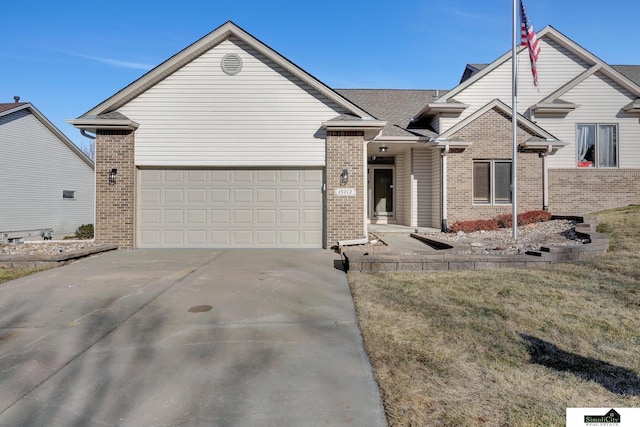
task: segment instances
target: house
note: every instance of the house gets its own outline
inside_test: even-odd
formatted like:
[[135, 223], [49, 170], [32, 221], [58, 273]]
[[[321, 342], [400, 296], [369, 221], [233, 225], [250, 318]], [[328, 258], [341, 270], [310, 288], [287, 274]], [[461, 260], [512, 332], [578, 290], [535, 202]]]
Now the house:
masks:
[[29, 102], [20, 102], [17, 96], [14, 103], [0, 103], [0, 242], [15, 240], [39, 240], [43, 230], [48, 230], [53, 238], [60, 238], [74, 234], [79, 225], [94, 223], [94, 166], [92, 161], [79, 149], [38, 110]]
[[[481, 218], [511, 212], [510, 172], [512, 152], [510, 57], [509, 53], [488, 65], [469, 65], [460, 84], [451, 90], [337, 90], [328, 87], [233, 23], [227, 22], [70, 123], [82, 131], [96, 134], [96, 239], [126, 248], [180, 247], [215, 247], [316, 248], [366, 239], [369, 223], [391, 223], [410, 226], [446, 228], [451, 221]], [[526, 73], [519, 75], [518, 132], [518, 201], [519, 211], [549, 209], [552, 213], [577, 214], [640, 201], [637, 176], [640, 172], [640, 90], [637, 67], [619, 69], [609, 66], [549, 26], [538, 34], [543, 51], [539, 61], [540, 92], [534, 90]], [[586, 168], [584, 148], [595, 146], [595, 160]], [[528, 61], [528, 52], [519, 50], [520, 62]]]
[[[534, 88], [529, 70], [528, 51], [522, 47], [519, 52], [518, 99], [519, 134], [518, 175], [519, 211], [545, 208], [554, 213], [575, 215], [640, 202], [640, 66], [610, 66], [552, 27], [545, 27], [537, 36], [542, 50], [538, 61], [539, 89]], [[510, 164], [511, 155], [505, 149], [512, 137], [505, 132], [511, 122], [511, 55], [510, 51], [489, 65], [468, 65], [460, 84], [427, 106], [417, 115], [417, 119], [430, 121], [439, 134], [434, 145], [441, 145], [453, 140], [462, 140], [472, 143], [459, 155], [448, 156], [449, 176], [455, 176], [455, 181], [446, 186], [449, 221], [475, 217], [490, 217], [510, 201], [507, 185], [511, 178], [504, 161]], [[491, 144], [498, 144], [497, 151], [487, 149]], [[541, 160], [535, 162], [535, 153]]]

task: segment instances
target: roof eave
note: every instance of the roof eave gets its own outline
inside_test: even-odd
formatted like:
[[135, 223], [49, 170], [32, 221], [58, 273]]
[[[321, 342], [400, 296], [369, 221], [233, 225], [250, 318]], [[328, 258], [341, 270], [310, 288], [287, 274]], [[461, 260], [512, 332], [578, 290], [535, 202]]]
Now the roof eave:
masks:
[[78, 129], [94, 132], [97, 130], [128, 130], [132, 131], [136, 130], [139, 126], [137, 122], [127, 119], [128, 120], [118, 119], [75, 119], [66, 121]]
[[523, 142], [519, 144], [519, 148], [524, 151], [529, 152], [534, 152], [550, 154], [554, 154], [560, 149], [568, 145], [568, 142], [552, 139], [545, 139], [534, 137], [528, 140]]
[[468, 141], [452, 138], [453, 139], [445, 138], [432, 138], [426, 143], [433, 148], [444, 149], [442, 150], [449, 151], [453, 150], [456, 151], [463, 151], [474, 143], [472, 141]]
[[351, 121], [343, 120], [326, 121], [322, 123], [322, 128], [328, 131], [363, 131], [365, 140], [373, 140], [381, 134], [383, 128], [384, 128], [388, 122], [369, 119], [365, 120], [355, 120]]
[[530, 108], [537, 114], [567, 114], [579, 107], [579, 105], [571, 103], [556, 103], [552, 102], [546, 103], [542, 102], [534, 105]]
[[372, 120], [355, 120], [351, 121], [345, 120], [336, 120], [334, 121], [330, 120], [322, 122], [322, 126], [324, 129], [339, 130], [352, 130], [357, 129], [376, 128], [381, 129], [388, 124], [384, 121]]
[[444, 114], [461, 114], [469, 105], [464, 103], [440, 102], [436, 102], [432, 103], [428, 103], [414, 118], [417, 119], [431, 115]]
[[623, 107], [623, 109], [626, 113], [635, 114], [640, 114], [640, 98], [638, 98], [630, 103]]
[[400, 143], [405, 142], [411, 143], [420, 142], [429, 142], [434, 138], [427, 136], [380, 136], [376, 138], [376, 141], [383, 142], [388, 142], [392, 143], [396, 142]]

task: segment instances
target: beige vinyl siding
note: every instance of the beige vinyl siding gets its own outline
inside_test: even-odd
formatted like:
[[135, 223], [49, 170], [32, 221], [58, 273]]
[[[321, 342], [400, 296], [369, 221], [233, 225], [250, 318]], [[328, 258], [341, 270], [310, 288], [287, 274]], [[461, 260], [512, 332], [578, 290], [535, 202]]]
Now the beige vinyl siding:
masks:
[[431, 167], [430, 171], [431, 175], [431, 217], [430, 224], [425, 225], [436, 228], [441, 228], [441, 212], [442, 208], [441, 203], [441, 158], [439, 150], [432, 150], [431, 161]]
[[[539, 92], [533, 85], [529, 61], [528, 52], [524, 50], [518, 54], [519, 69], [517, 82], [518, 86], [518, 111], [523, 115], [530, 107], [554, 92], [591, 66], [554, 41], [544, 39], [540, 41], [541, 47], [541, 52], [537, 65], [539, 80]], [[498, 98], [510, 106], [512, 97], [511, 81], [512, 77], [512, 61], [509, 59], [476, 82], [454, 96], [455, 100], [470, 106], [458, 117], [444, 117], [440, 119], [440, 132], [442, 133], [467, 117], [492, 100]]]
[[[321, 128], [321, 123], [345, 112], [344, 110], [237, 38], [229, 38], [119, 109], [121, 113], [140, 124], [136, 134], [136, 164], [140, 166], [168, 165], [177, 166], [323, 166], [325, 162], [325, 133]], [[220, 61], [228, 52], [238, 54], [244, 64], [238, 75], [225, 75], [220, 66]]]
[[413, 196], [414, 200], [413, 205], [416, 209], [415, 216], [415, 223], [410, 224], [413, 226], [426, 227], [432, 226], [432, 214], [433, 210], [432, 189], [432, 172], [431, 168], [433, 155], [435, 151], [427, 148], [413, 148], [413, 160], [412, 164], [414, 189]]
[[396, 223], [402, 225], [409, 225], [407, 215], [410, 211], [410, 165], [408, 152], [396, 155], [395, 162], [395, 195]]
[[579, 107], [567, 115], [564, 119], [536, 117], [538, 124], [547, 130], [560, 140], [568, 142], [568, 146], [549, 158], [549, 168], [573, 168], [577, 166], [576, 136], [576, 124], [583, 123], [618, 124], [619, 168], [640, 168], [640, 128], [637, 115], [631, 115], [622, 111], [622, 107], [631, 102], [636, 97], [600, 72], [589, 77], [562, 96], [563, 100], [579, 105]]
[[[2, 160], [0, 168], [0, 231], [5, 232], [11, 231], [52, 228], [54, 237], [59, 238], [73, 234], [80, 224], [94, 223], [94, 173], [92, 168], [86, 163], [32, 114], [28, 110], [24, 109], [0, 118], [0, 149]], [[75, 191], [75, 200], [63, 200], [63, 190]]]

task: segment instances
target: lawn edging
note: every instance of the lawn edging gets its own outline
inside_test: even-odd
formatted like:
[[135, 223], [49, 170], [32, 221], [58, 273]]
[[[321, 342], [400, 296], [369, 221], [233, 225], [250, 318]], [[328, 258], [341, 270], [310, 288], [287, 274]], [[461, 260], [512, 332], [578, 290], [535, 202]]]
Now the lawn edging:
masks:
[[51, 267], [58, 267], [88, 256], [118, 249], [118, 246], [113, 244], [104, 244], [77, 250], [51, 255], [0, 255], [0, 268], [28, 268]]
[[597, 219], [592, 216], [575, 217], [555, 216], [552, 219], [570, 219], [578, 221], [574, 229], [579, 237], [588, 243], [578, 246], [543, 246], [537, 251], [529, 251], [524, 254], [512, 255], [471, 255], [448, 253], [446, 251], [455, 247], [448, 243], [429, 238], [423, 235], [411, 234], [411, 237], [418, 239], [434, 247], [441, 249], [442, 253], [432, 254], [426, 254], [411, 252], [394, 252], [393, 249], [383, 252], [371, 251], [354, 248], [347, 248], [342, 251], [344, 267], [346, 271], [352, 270], [363, 272], [408, 271], [449, 271], [472, 270], [487, 270], [499, 268], [533, 268], [560, 262], [591, 260], [607, 253], [609, 246], [609, 240], [607, 235], [596, 231]]

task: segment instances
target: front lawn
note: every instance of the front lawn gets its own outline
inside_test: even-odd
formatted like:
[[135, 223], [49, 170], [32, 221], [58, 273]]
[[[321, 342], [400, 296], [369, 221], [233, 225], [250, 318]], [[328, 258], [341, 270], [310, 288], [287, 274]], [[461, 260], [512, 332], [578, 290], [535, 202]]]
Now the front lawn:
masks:
[[367, 351], [382, 393], [389, 424], [395, 426], [564, 426], [566, 407], [640, 407], [640, 207], [634, 206], [598, 213], [599, 230], [608, 234], [611, 240], [610, 252], [605, 256], [589, 262], [559, 264], [536, 270], [512, 269], [481, 271], [414, 273], [347, 273]]
[[0, 268], [0, 283], [12, 280], [32, 274], [41, 271], [48, 269], [48, 267], [43, 267], [45, 268], [39, 267], [41, 268]]

